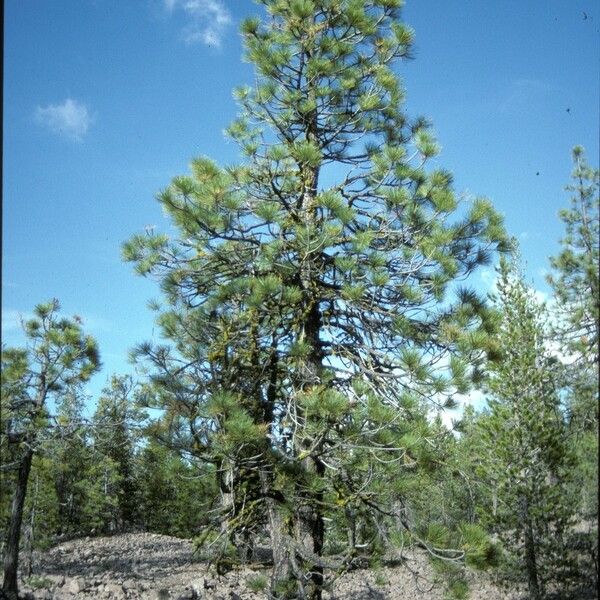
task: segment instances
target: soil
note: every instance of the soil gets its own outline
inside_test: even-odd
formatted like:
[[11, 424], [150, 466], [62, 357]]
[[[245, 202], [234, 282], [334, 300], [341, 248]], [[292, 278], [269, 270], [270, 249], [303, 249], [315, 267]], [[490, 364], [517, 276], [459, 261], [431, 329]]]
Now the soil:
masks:
[[[220, 577], [194, 555], [192, 543], [186, 540], [151, 533], [130, 533], [101, 538], [84, 538], [65, 542], [45, 552], [35, 555], [33, 577], [20, 585], [21, 594], [30, 600], [114, 599], [119, 600], [250, 600], [268, 599], [268, 594], [263, 590], [253, 591], [268, 581], [269, 570], [257, 564], [240, 567]], [[446, 585], [436, 576], [424, 554], [419, 552], [405, 552], [405, 562], [399, 566], [357, 570], [347, 573], [335, 582], [332, 591], [324, 594], [326, 600], [444, 600], [448, 598]], [[515, 600], [523, 598], [523, 594], [515, 590], [509, 591], [496, 585], [486, 573], [467, 572], [471, 599], [500, 600]]]

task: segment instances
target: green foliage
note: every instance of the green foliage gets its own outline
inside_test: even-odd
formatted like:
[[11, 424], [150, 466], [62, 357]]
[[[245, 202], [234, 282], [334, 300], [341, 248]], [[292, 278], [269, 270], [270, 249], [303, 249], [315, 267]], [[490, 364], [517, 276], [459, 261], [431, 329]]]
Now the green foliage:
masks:
[[451, 581], [448, 586], [448, 591], [446, 597], [450, 600], [467, 600], [469, 597], [469, 587], [467, 582], [463, 579], [458, 578]]
[[[242, 27], [247, 59], [255, 65], [256, 85], [235, 92], [242, 112], [227, 132], [240, 146], [243, 164], [225, 169], [204, 158], [193, 162], [190, 176], [176, 177], [158, 199], [178, 231], [172, 239], [147, 234], [135, 236], [123, 247], [124, 259], [134, 262], [139, 273], [158, 277], [168, 305], [158, 322], [170, 347], [140, 346], [134, 355], [150, 369], [152, 404], [164, 412], [157, 426], [172, 444], [213, 465], [222, 500], [219, 529], [229, 541], [252, 534], [268, 514], [291, 523], [278, 533], [303, 556], [297, 567], [288, 560], [282, 582], [294, 581], [297, 593], [319, 598], [324, 581], [307, 545], [311, 535], [318, 554], [346, 523], [373, 557], [383, 550], [380, 522], [401, 499], [393, 493], [398, 467], [420, 473], [435, 469], [433, 451], [421, 436], [428, 432], [423, 407], [415, 418], [400, 408], [408, 394], [451, 405], [454, 395], [467, 392], [472, 375], [488, 350], [493, 329], [484, 304], [471, 292], [453, 299], [454, 281], [466, 278], [495, 251], [510, 246], [499, 216], [487, 201], [476, 201], [470, 213], [461, 209], [448, 173], [427, 166], [440, 149], [424, 118], [409, 119], [402, 110], [403, 91], [394, 73], [394, 61], [408, 57], [414, 33], [399, 20], [400, 1], [388, 0], [262, 0], [270, 20], [246, 20]], [[362, 380], [367, 390], [356, 395], [356, 382]]]
[[268, 585], [268, 579], [263, 575], [258, 574], [252, 577], [248, 578], [246, 583], [248, 587], [252, 592], [257, 593], [264, 591]]
[[572, 183], [565, 188], [572, 194], [570, 208], [561, 210], [559, 215], [565, 226], [565, 236], [561, 241], [562, 249], [558, 255], [549, 259], [554, 272], [547, 278], [554, 291], [555, 315], [553, 327], [553, 339], [568, 362], [563, 371], [563, 399], [567, 410], [569, 431], [576, 458], [571, 487], [572, 494], [577, 499], [578, 519], [590, 527], [589, 537], [596, 540], [596, 546], [585, 539], [580, 532], [571, 534], [569, 543], [579, 549], [571, 556], [577, 565], [579, 579], [588, 579], [586, 574], [594, 570], [593, 564], [597, 561], [598, 471], [598, 363], [598, 353], [600, 314], [600, 198], [599, 171], [587, 165], [584, 149], [578, 146], [573, 149]]
[[47, 578], [37, 575], [32, 575], [25, 580], [26, 584], [30, 587], [35, 590], [50, 588], [54, 583], [51, 579]]
[[207, 515], [218, 493], [214, 484], [214, 473], [208, 473], [196, 464], [185, 461], [173, 451], [151, 439], [139, 454], [136, 461], [136, 470], [139, 489], [139, 511], [142, 525], [146, 530], [179, 537], [192, 537], [198, 535], [207, 520]]
[[480, 525], [471, 523], [461, 523], [458, 527], [461, 539], [458, 546], [465, 552], [465, 561], [468, 566], [478, 569], [486, 569], [492, 566], [498, 566], [500, 559], [500, 548], [492, 542], [487, 531], [484, 530]]
[[137, 501], [139, 483], [135, 475], [135, 450], [141, 439], [142, 427], [147, 415], [136, 406], [136, 394], [140, 393], [130, 377], [113, 375], [108, 386], [104, 388], [98, 401], [92, 421], [94, 450], [108, 461], [106, 469], [111, 465], [117, 471], [112, 475], [116, 504], [113, 522], [109, 526], [109, 530], [122, 529], [125, 524], [133, 524], [139, 520]]
[[561, 240], [562, 250], [557, 257], [550, 258], [554, 273], [547, 278], [553, 288], [561, 314], [556, 333], [564, 348], [581, 356], [580, 360], [598, 364], [598, 331], [600, 316], [600, 224], [599, 220], [600, 196], [600, 175], [598, 170], [591, 167], [586, 162], [583, 148], [578, 146], [573, 149], [574, 169], [572, 175], [573, 183], [565, 188], [572, 193], [571, 208], [560, 211], [560, 217], [566, 228], [566, 236]]
[[555, 359], [546, 351], [545, 315], [515, 267], [502, 260], [499, 275], [497, 304], [503, 318], [498, 339], [501, 361], [488, 364], [489, 376], [486, 385], [489, 395], [490, 414], [480, 422], [482, 437], [482, 474], [495, 492], [499, 505], [493, 512], [493, 522], [511, 555], [527, 575], [530, 594], [534, 597], [542, 593], [547, 582], [564, 580], [567, 563], [564, 547], [565, 536], [572, 524], [577, 501], [570, 492], [575, 460], [568, 438], [566, 425], [560, 410], [559, 377]]

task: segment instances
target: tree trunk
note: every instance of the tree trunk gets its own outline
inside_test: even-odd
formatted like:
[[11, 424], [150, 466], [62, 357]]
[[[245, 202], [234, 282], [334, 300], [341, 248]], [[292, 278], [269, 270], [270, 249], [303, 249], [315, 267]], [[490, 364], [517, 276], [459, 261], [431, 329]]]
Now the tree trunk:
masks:
[[16, 600], [18, 593], [18, 566], [20, 537], [24, 506], [29, 476], [34, 451], [28, 448], [21, 460], [12, 505], [6, 541], [6, 552], [4, 562], [4, 574], [3, 589], [4, 595], [8, 598]]
[[[303, 575], [298, 582], [298, 588], [299, 598], [306, 598], [310, 600], [321, 600], [324, 577], [323, 568], [319, 561], [323, 554], [325, 531], [322, 506], [324, 498], [322, 492], [310, 492], [300, 488], [296, 495], [297, 508], [295, 512], [295, 540], [305, 573], [308, 568], [310, 572], [310, 578], [305, 586]], [[322, 462], [312, 457], [307, 457], [303, 463], [309, 477], [314, 474], [319, 478], [323, 477], [325, 468]]]
[[538, 600], [541, 598], [539, 581], [537, 569], [536, 552], [533, 527], [528, 509], [528, 502], [524, 498], [523, 503], [524, 531], [525, 539], [525, 564], [528, 580], [528, 587], [529, 595], [531, 600]]
[[39, 474], [36, 477], [28, 525], [26, 530], [24, 546], [26, 553], [26, 566], [25, 570], [27, 577], [31, 577], [33, 570], [33, 552], [35, 529], [35, 524], [37, 504], [39, 493]]
[[291, 541], [284, 522], [279, 511], [275, 501], [272, 497], [266, 496], [270, 536], [273, 555], [273, 565], [270, 586], [270, 591], [273, 598], [285, 597], [284, 592], [290, 585], [291, 577], [291, 564], [290, 557]]
[[347, 530], [348, 538], [348, 542], [349, 548], [353, 551], [356, 547], [357, 542], [356, 533], [356, 514], [354, 509], [347, 506], [345, 509], [345, 514], [347, 523], [348, 531]]
[[235, 511], [234, 502], [234, 476], [233, 465], [225, 459], [221, 464], [220, 484], [221, 498], [221, 508], [223, 516], [221, 527], [221, 533], [226, 536], [229, 541], [232, 534], [230, 523], [234, 516]]

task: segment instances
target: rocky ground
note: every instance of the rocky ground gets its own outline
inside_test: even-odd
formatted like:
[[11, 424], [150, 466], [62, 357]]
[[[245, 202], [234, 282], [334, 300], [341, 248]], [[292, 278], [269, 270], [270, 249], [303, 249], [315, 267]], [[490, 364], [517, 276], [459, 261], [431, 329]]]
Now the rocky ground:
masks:
[[[21, 593], [31, 600], [71, 600], [77, 598], [85, 599], [146, 600], [255, 600], [268, 598], [266, 593], [262, 588], [268, 580], [268, 571], [258, 565], [237, 569], [221, 577], [193, 556], [193, 545], [188, 541], [156, 534], [137, 533], [101, 538], [86, 538], [65, 542], [35, 557], [33, 578], [21, 583]], [[325, 596], [330, 600], [412, 600], [420, 598], [431, 600], [446, 600], [446, 588], [437, 580], [425, 556], [418, 554], [407, 554], [406, 564], [396, 567], [386, 567], [376, 570], [356, 570], [345, 575], [335, 583], [333, 592]], [[523, 596], [497, 588], [484, 574], [470, 574], [470, 599], [515, 600]]]

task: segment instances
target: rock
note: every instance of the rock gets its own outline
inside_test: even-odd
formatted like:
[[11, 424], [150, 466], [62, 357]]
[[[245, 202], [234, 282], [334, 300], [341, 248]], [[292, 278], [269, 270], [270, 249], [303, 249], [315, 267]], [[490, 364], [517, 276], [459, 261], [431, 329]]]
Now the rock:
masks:
[[109, 583], [104, 586], [105, 593], [106, 591], [110, 598], [119, 599], [125, 599], [125, 593], [122, 587], [115, 583]]
[[230, 595], [230, 600], [243, 600], [241, 596], [235, 592], [231, 590]]
[[163, 588], [155, 591], [150, 596], [150, 600], [167, 600], [172, 597], [169, 591], [169, 590]]
[[122, 585], [124, 591], [125, 590], [126, 591], [134, 589], [138, 587], [136, 581], [132, 579], [128, 579], [124, 581]]
[[75, 595], [79, 594], [82, 591], [87, 587], [85, 580], [81, 577], [77, 577], [65, 583], [65, 591]]
[[196, 591], [192, 588], [192, 589], [187, 588], [178, 596], [177, 600], [195, 600], [199, 598], [199, 597]]
[[217, 585], [217, 583], [213, 580], [208, 578], [204, 578], [203, 581], [203, 585], [204, 589], [210, 590], [211, 589], [216, 589]]
[[62, 589], [55, 592], [52, 597], [52, 600], [71, 600], [75, 598], [75, 594], [63, 589]]

